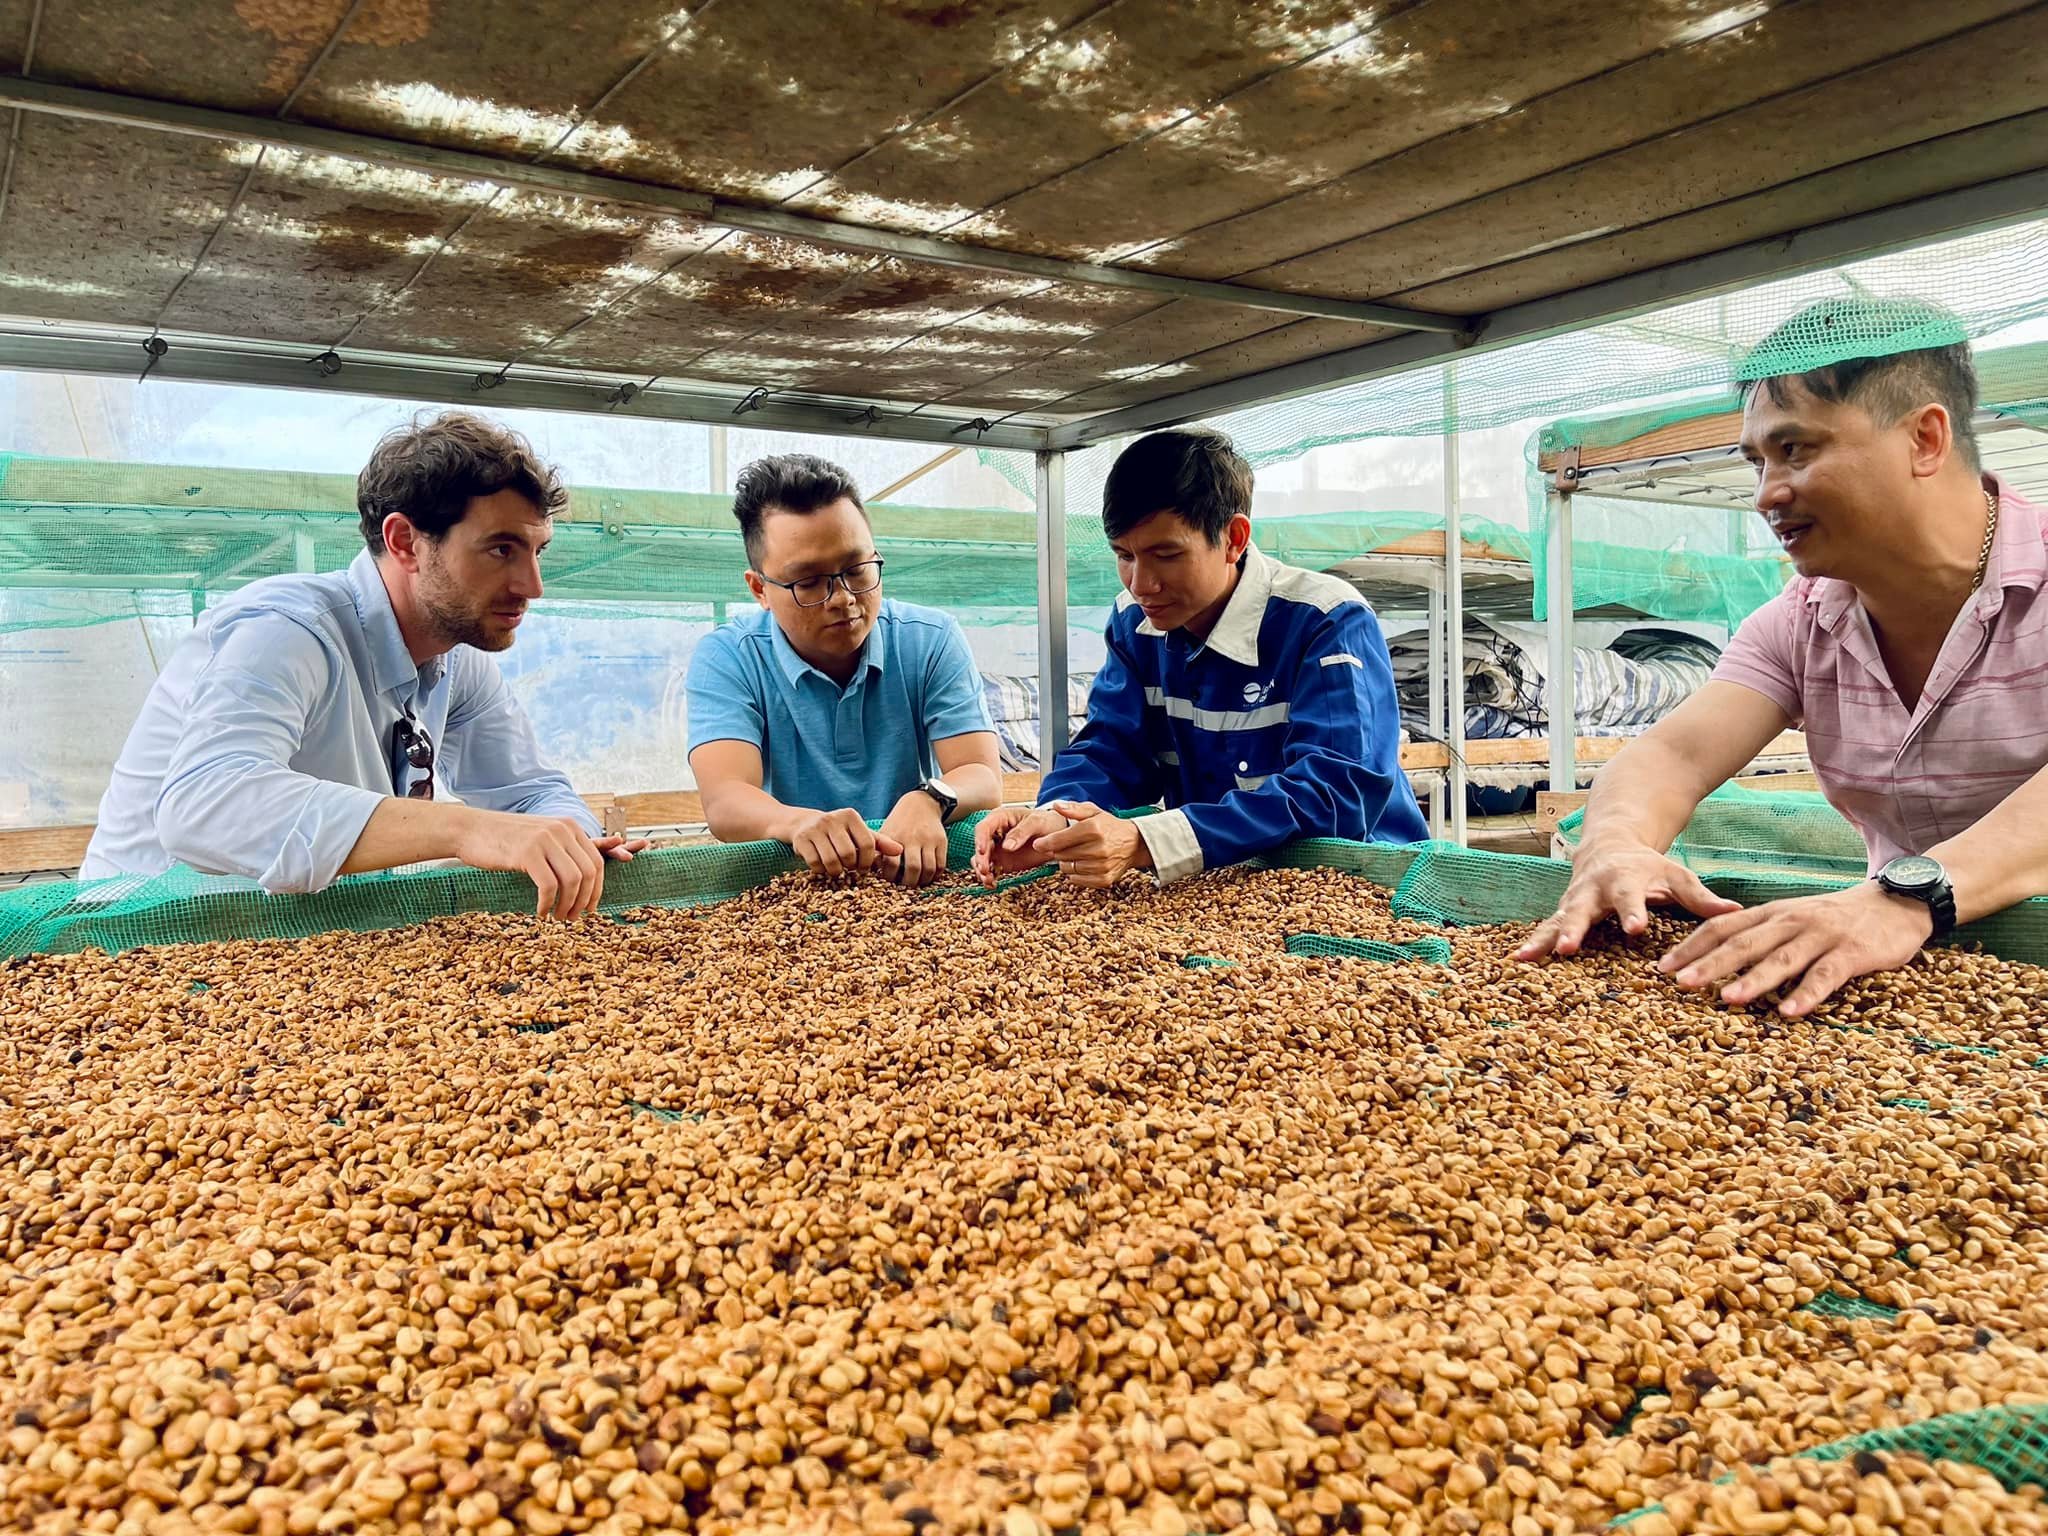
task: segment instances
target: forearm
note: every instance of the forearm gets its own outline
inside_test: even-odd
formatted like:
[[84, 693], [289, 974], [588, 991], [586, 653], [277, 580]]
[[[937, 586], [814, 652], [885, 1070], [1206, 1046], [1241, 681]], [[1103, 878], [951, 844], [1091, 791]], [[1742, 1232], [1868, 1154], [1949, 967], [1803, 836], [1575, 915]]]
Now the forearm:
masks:
[[1611, 841], [1643, 844], [1663, 854], [1687, 825], [1697, 806], [1716, 785], [1704, 781], [1694, 762], [1670, 744], [1647, 735], [1630, 744], [1596, 774], [1586, 808], [1580, 848]]
[[1972, 922], [2031, 897], [2048, 894], [2048, 770], [2043, 770], [1963, 833], [1925, 850], [1946, 868], [1953, 886], [1959, 922]]
[[956, 821], [977, 813], [995, 808], [1002, 800], [1001, 776], [996, 769], [977, 763], [946, 770], [943, 776], [959, 797], [959, 804], [952, 820]]
[[345, 875], [383, 870], [418, 862], [459, 857], [464, 832], [475, 813], [468, 807], [447, 803], [388, 797], [376, 807], [338, 872]]
[[728, 783], [702, 790], [706, 820], [714, 837], [723, 843], [768, 840], [790, 843], [799, 822], [813, 812], [785, 805], [756, 784]]

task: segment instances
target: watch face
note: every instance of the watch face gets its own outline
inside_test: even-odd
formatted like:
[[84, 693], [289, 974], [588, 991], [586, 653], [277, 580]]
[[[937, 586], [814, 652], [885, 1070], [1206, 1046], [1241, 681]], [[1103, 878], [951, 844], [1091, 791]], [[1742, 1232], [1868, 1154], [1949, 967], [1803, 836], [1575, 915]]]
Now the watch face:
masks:
[[1884, 867], [1882, 874], [1888, 882], [1896, 886], [1909, 889], [1928, 887], [1939, 884], [1946, 876], [1942, 866], [1935, 860], [1922, 856], [1909, 856], [1893, 860]]

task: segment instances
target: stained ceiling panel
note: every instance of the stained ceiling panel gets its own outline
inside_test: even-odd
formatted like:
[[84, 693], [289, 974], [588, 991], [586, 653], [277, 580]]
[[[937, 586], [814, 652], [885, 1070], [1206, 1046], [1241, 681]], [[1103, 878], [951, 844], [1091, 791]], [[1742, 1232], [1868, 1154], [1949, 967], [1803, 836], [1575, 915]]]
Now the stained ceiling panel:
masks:
[[[1831, 221], [1896, 208], [2048, 168], [2048, 7], [2000, 0], [1889, 8], [1848, 0], [1383, 0], [1367, 6], [1323, 0], [538, 0], [515, 11], [426, 0], [196, 0], [190, 5], [74, 0], [35, 9], [30, 0], [0, 0], [0, 74], [26, 70], [20, 136], [0, 187], [0, 311], [44, 320], [415, 358], [848, 399], [902, 410], [1056, 418], [1151, 401], [1407, 333], [1329, 310], [1335, 300], [1380, 301], [1470, 319]], [[1277, 312], [1240, 288], [1162, 295], [1077, 269], [1001, 270], [1007, 253], [1275, 288], [1327, 303], [1320, 316]], [[820, 221], [774, 234], [744, 227], [771, 208]], [[616, 191], [565, 184], [572, 171], [616, 179]], [[324, 128], [373, 137], [369, 143], [312, 142]], [[946, 240], [944, 261], [894, 234]], [[245, 115], [193, 123], [185, 107]]]

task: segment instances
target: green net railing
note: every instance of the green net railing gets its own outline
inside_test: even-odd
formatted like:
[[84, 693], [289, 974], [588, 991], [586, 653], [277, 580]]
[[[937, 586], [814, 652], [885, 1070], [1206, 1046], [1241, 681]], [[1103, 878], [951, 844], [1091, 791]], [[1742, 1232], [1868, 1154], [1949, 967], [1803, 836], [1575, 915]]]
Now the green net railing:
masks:
[[[338, 929], [381, 931], [464, 912], [530, 912], [533, 887], [523, 876], [437, 867], [344, 878], [319, 894], [272, 896], [243, 879], [200, 875], [181, 867], [156, 877], [31, 884], [0, 893], [0, 957], [240, 938], [295, 938]], [[1264, 867], [1338, 868], [1391, 891], [1395, 916], [1448, 928], [1536, 922], [1554, 910], [1570, 873], [1561, 861], [1468, 850], [1447, 842], [1392, 846], [1316, 838], [1294, 843], [1257, 862]], [[636, 907], [696, 905], [730, 898], [802, 867], [784, 844], [747, 843], [652, 850], [608, 870], [599, 913], [616, 918]], [[2003, 958], [2048, 966], [2048, 898], [2036, 898], [1957, 930], [1956, 943], [1974, 943]], [[1795, 872], [1709, 873], [1710, 887], [1746, 905], [1838, 888], [1849, 881]], [[949, 869], [963, 873], [972, 857], [974, 818], [949, 829]], [[1449, 945], [1425, 937], [1399, 945], [1400, 959], [1447, 963]], [[1352, 936], [1302, 936], [1302, 943], [1340, 946], [1319, 952], [1358, 955]], [[933, 892], [933, 899], [987, 896], [992, 892], [962, 880]], [[996, 893], [1049, 876], [1046, 869], [1009, 877]]]
[[[1674, 859], [1701, 873], [1765, 870], [1846, 881], [1862, 878], [1868, 871], [1867, 849], [1860, 833], [1819, 792], [1768, 791], [1727, 784], [1704, 799], [1669, 851]], [[1582, 807], [1560, 821], [1557, 836], [1568, 848], [1578, 847], [1586, 812]]]

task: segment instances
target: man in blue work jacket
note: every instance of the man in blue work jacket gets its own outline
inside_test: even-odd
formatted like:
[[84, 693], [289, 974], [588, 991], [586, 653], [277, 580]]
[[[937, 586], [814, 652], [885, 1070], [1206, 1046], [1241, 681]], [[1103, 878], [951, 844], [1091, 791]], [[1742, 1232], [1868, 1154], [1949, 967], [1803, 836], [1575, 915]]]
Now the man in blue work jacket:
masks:
[[[1087, 723], [1044, 778], [1037, 808], [999, 807], [977, 829], [976, 871], [982, 880], [1052, 862], [1079, 885], [1108, 886], [1131, 869], [1150, 869], [1161, 882], [1245, 860], [1294, 839], [1316, 836], [1387, 842], [1420, 841], [1427, 829], [1399, 762], [1399, 716], [1388, 652], [1375, 615], [1355, 589], [1339, 578], [1281, 565], [1251, 545], [1251, 468], [1221, 432], [1184, 428], [1149, 435], [1124, 450], [1105, 485], [1103, 520], [1124, 587], [1107, 630], [1107, 656], [1090, 693]], [[1108, 813], [1164, 801], [1164, 814], [1125, 820]]]

